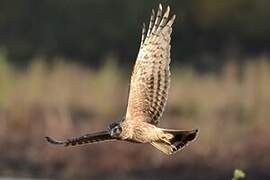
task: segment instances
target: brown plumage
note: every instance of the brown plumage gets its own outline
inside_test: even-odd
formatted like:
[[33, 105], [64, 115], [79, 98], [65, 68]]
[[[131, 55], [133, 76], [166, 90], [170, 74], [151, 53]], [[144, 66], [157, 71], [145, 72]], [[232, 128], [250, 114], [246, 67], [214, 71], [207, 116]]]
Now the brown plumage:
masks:
[[[170, 37], [172, 30], [172, 25], [175, 19], [175, 14], [169, 21], [168, 19], [170, 8], [168, 7], [162, 19], [161, 20], [162, 7], [160, 4], [156, 19], [154, 22], [155, 13], [153, 9], [152, 14], [150, 21], [149, 27], [146, 38], [142, 38], [141, 46], [138, 55], [131, 78], [130, 88], [127, 112], [126, 119], [132, 119], [138, 121], [144, 121], [152, 124], [157, 125], [160, 118], [164, 110], [168, 96], [168, 92], [170, 84], [170, 72], [169, 68], [170, 60], [170, 43], [171, 37]], [[142, 37], [145, 37], [144, 32]]]
[[109, 130], [86, 135], [80, 137], [68, 139], [64, 141], [58, 141], [46, 136], [47, 141], [53, 144], [64, 144], [65, 146], [91, 143], [108, 140], [121, 140], [139, 143], [151, 143], [152, 145], [166, 154], [171, 154], [181, 149], [190, 141], [194, 140], [197, 134], [198, 130], [185, 131], [179, 130], [163, 129], [156, 126], [158, 124], [164, 110], [168, 96], [168, 92], [170, 85], [170, 71], [169, 67], [170, 61], [170, 46], [172, 27], [176, 16], [174, 15], [169, 19], [170, 8], [168, 6], [162, 17], [162, 7], [160, 4], [156, 15], [153, 9], [148, 29], [146, 34], [145, 24], [143, 27], [140, 48], [131, 78], [129, 96], [127, 110], [125, 118], [121, 122], [112, 123], [108, 129]]

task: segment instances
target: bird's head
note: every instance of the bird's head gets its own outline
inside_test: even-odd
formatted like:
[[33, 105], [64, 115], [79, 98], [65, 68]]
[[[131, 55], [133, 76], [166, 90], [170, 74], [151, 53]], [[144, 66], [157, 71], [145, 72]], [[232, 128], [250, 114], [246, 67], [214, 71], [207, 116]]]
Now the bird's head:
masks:
[[122, 131], [122, 128], [120, 123], [118, 122], [113, 122], [115, 123], [111, 123], [109, 126], [109, 132], [111, 136], [111, 137], [115, 137], [115, 138], [119, 137]]

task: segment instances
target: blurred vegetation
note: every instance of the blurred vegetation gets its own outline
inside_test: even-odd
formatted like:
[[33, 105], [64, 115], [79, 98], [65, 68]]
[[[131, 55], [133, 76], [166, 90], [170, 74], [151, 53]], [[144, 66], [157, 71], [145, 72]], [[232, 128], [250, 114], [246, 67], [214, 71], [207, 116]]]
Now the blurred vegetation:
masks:
[[62, 59], [54, 60], [54, 64], [47, 64], [42, 57], [33, 59], [31, 65], [23, 70], [14, 69], [8, 62], [7, 57], [2, 53], [0, 59], [0, 175], [5, 176], [30, 177], [43, 177], [57, 179], [85, 179], [89, 178], [112, 179], [126, 179], [132, 177], [136, 179], [147, 178], [162, 179], [166, 177], [170, 179], [180, 176], [184, 179], [230, 179], [232, 170], [237, 167], [245, 170], [251, 179], [269, 179], [269, 156], [270, 146], [268, 142], [269, 133], [270, 79], [270, 65], [268, 56], [259, 56], [242, 67], [231, 61], [222, 68], [221, 73], [210, 73], [200, 74], [191, 67], [172, 67], [172, 81], [168, 104], [161, 122], [161, 127], [188, 128], [186, 129], [200, 128], [199, 138], [181, 152], [171, 157], [167, 157], [148, 145], [132, 144], [121, 142], [110, 142], [81, 147], [69, 148], [51, 146], [46, 143], [43, 137], [49, 135], [60, 139], [103, 129], [111, 122], [120, 119], [125, 113], [127, 99], [129, 75], [121, 68], [117, 67], [115, 57], [108, 56], [105, 65], [94, 71], [74, 63], [67, 63]]
[[[270, 77], [270, 21], [269, 0], [165, 0], [161, 2], [163, 6], [170, 5], [172, 11], [177, 17], [172, 36], [172, 82], [168, 102], [161, 125], [163, 127], [188, 128], [200, 128], [200, 134], [198, 139], [180, 153], [170, 157], [165, 156], [150, 146], [117, 142], [110, 142], [75, 148], [52, 147], [41, 139], [47, 135], [63, 138], [103, 129], [111, 122], [123, 118], [127, 102], [129, 77], [137, 55], [143, 22], [148, 23], [152, 7], [156, 9], [160, 1], [87, 0], [17, 0], [13, 1], [1, 0], [0, 7], [0, 176], [33, 177], [42, 177], [56, 179], [129, 179], [133, 177], [137, 179], [171, 179], [178, 177], [185, 179], [230, 179], [235, 166], [246, 171], [249, 179], [270, 179], [269, 168], [270, 160], [268, 155], [270, 151], [269, 137]], [[237, 170], [235, 176], [242, 174]]]
[[[11, 3], [7, 0], [0, 0], [0, 46], [5, 47], [10, 61], [19, 66], [24, 66], [31, 61], [32, 57], [41, 56], [46, 57], [46, 61], [51, 61], [55, 57], [64, 57], [65, 60], [74, 59], [81, 63], [94, 66], [103, 64], [104, 58], [109, 54], [113, 53], [122, 64], [131, 64], [136, 57], [139, 45], [142, 23], [149, 21], [151, 9], [157, 7], [160, 1], [164, 6], [170, 5], [174, 14], [178, 17], [174, 26], [172, 45], [172, 51], [173, 63], [187, 63], [202, 69], [215, 70], [228, 59], [223, 57], [230, 53], [239, 56], [255, 55], [259, 53], [269, 52], [270, 33], [270, 12], [268, 7], [270, 7], [270, 1], [266, 0], [236, 0], [232, 1], [224, 0], [181, 0], [149, 1], [141, 0], [133, 1], [117, 0], [113, 1], [97, 0], [78, 0], [74, 1], [70, 0], [59, 0], [55, 1], [49, 0], [16, 0]], [[240, 61], [244, 58], [235, 58]]]
[[242, 170], [236, 169], [235, 169], [232, 180], [239, 180], [245, 178], [246, 175], [245, 174]]

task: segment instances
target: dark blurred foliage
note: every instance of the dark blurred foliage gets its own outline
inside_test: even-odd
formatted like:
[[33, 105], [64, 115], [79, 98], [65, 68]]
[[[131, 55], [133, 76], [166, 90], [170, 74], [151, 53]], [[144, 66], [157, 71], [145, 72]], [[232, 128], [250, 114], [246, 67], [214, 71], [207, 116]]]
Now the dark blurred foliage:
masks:
[[128, 64], [133, 63], [137, 53], [140, 39], [142, 23], [144, 22], [148, 23], [152, 7], [157, 9], [159, 1], [164, 6], [170, 5], [173, 13], [177, 14], [177, 20], [174, 26], [172, 45], [172, 55], [174, 62], [181, 63], [188, 63], [204, 69], [210, 66], [215, 66], [223, 63], [227, 55], [246, 56], [254, 55], [270, 51], [270, 0], [179, 0], [157, 1], [133, 0], [135, 1], [115, 0], [113, 1], [97, 0], [14, 0], [0, 0], [0, 47], [6, 49], [9, 57], [13, 64], [21, 67], [29, 63], [33, 56], [40, 56], [45, 57], [49, 60], [56, 56], [68, 59], [75, 59], [79, 62], [94, 67], [102, 63], [105, 57], [112, 54], [118, 58], [121, 63]]

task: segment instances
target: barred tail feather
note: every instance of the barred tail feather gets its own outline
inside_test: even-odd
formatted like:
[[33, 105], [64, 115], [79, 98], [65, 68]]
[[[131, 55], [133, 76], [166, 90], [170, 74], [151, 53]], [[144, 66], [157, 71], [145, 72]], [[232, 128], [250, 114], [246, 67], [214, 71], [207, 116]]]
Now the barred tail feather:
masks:
[[176, 130], [162, 129], [166, 136], [170, 138], [155, 142], [152, 142], [151, 144], [158, 149], [164, 153], [168, 155], [170, 155], [184, 148], [188, 143], [196, 138], [198, 131], [197, 129], [195, 130], [188, 131]]

